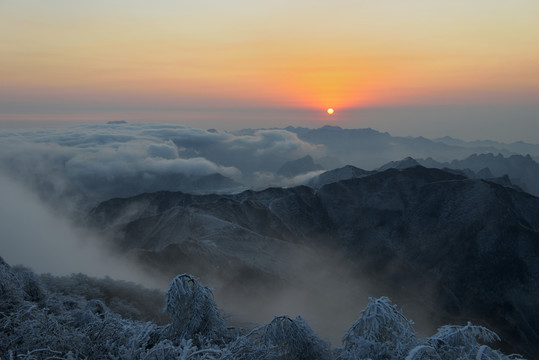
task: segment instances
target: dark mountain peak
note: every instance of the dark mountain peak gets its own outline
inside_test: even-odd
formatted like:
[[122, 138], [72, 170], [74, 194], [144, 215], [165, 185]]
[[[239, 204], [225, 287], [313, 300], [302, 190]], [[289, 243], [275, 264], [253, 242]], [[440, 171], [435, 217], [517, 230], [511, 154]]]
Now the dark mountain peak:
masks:
[[411, 157], [409, 156], [399, 161], [394, 161], [387, 163], [379, 168], [378, 171], [382, 171], [386, 170], [390, 168], [403, 169], [420, 165], [420, 163]]
[[[476, 176], [479, 178], [492, 178], [494, 177], [492, 173], [488, 167], [486, 167], [476, 172]], [[507, 176], [506, 174], [505, 176]]]
[[374, 172], [361, 169], [351, 165], [346, 165], [346, 166], [339, 168], [327, 171], [311, 179], [307, 185], [315, 188], [319, 188], [327, 184], [343, 180], [356, 178], [364, 176]]
[[342, 167], [337, 169], [331, 170], [329, 171], [337, 171], [341, 170], [348, 171], [357, 171], [355, 170], [362, 171], [366, 171], [351, 165], [346, 165]]

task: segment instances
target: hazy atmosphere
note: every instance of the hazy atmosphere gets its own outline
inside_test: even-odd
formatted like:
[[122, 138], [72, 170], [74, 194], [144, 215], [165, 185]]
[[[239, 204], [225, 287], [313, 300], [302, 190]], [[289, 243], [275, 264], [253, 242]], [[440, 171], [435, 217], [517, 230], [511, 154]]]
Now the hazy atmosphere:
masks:
[[539, 2], [534, 0], [464, 1], [250, 1], [70, 1], [2, 0], [0, 8], [0, 359], [230, 359], [299, 360], [535, 359], [539, 356], [539, 77]]
[[[173, 122], [196, 127], [226, 129], [296, 126], [318, 127], [330, 123], [350, 128], [369, 127], [401, 136], [456, 137], [466, 140], [487, 139], [509, 142], [521, 140], [536, 142], [539, 89], [537, 70], [539, 59], [539, 3], [531, 0], [473, 1], [334, 1], [276, 1], [266, 4], [243, 1], [155, 1], [150, 5], [142, 1], [45, 2], [32, 0], [18, 1], [6, 0], [0, 4], [0, 119], [5, 123], [45, 120], [52, 121], [108, 121], [112, 120]], [[337, 110], [330, 118], [325, 111], [328, 107]]]

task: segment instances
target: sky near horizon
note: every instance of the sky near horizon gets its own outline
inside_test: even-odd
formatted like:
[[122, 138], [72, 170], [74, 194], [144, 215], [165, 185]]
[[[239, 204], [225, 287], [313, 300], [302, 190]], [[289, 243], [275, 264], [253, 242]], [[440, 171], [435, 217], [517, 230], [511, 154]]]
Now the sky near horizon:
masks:
[[[328, 123], [349, 127], [371, 127], [397, 135], [454, 136], [539, 143], [539, 2], [535, 0], [466, 1], [426, 0], [387, 1], [239, 1], [141, 1], [1, 0], [0, 9], [0, 122], [46, 121], [173, 121], [193, 126], [227, 128], [297, 125], [315, 127]], [[324, 112], [330, 106], [337, 110], [331, 117]]]

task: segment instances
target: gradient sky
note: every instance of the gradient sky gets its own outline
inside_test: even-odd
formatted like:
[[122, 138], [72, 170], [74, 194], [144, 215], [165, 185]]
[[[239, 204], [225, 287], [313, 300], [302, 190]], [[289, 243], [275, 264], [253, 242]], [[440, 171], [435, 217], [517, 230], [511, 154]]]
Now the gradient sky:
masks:
[[[0, 122], [37, 120], [96, 121], [114, 120], [179, 122], [194, 126], [226, 128], [298, 125], [316, 127], [329, 122], [346, 127], [371, 127], [397, 135], [452, 136], [539, 143], [539, 0], [462, 1], [458, 0], [328, 1], [264, 1], [167, 0], [145, 1], [0, 0]], [[337, 112], [330, 118], [324, 111], [333, 106]]]

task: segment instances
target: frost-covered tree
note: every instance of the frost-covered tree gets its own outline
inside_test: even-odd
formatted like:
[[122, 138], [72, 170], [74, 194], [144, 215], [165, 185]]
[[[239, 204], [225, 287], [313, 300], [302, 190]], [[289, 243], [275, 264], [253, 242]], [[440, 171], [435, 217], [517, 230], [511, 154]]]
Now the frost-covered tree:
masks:
[[21, 283], [17, 275], [13, 273], [10, 266], [0, 257], [0, 314], [8, 314], [20, 305], [24, 298], [24, 294]]
[[225, 324], [214, 300], [212, 291], [208, 288], [201, 285], [196, 278], [187, 274], [182, 274], [173, 279], [166, 294], [166, 304], [165, 311], [169, 314], [172, 319], [172, 324], [170, 324], [167, 335], [173, 339], [190, 339], [201, 337], [212, 340], [217, 340], [223, 337], [226, 331]]
[[40, 278], [34, 273], [29, 269], [21, 266], [13, 267], [13, 271], [17, 272], [20, 284], [22, 289], [24, 293], [24, 299], [28, 301], [35, 302], [43, 305], [47, 298], [47, 292], [44, 287]]
[[411, 348], [416, 344], [416, 333], [413, 329], [413, 322], [407, 319], [387, 297], [376, 298], [369, 298], [369, 303], [359, 319], [352, 325], [343, 338], [344, 350], [338, 359], [403, 359]]
[[244, 349], [257, 349], [259, 352], [258, 357], [264, 359], [275, 359], [320, 360], [331, 359], [330, 343], [321, 340], [313, 331], [304, 319], [299, 316], [293, 319], [286, 315], [282, 315], [273, 318], [272, 322], [254, 329], [250, 333], [245, 336]]
[[[510, 359], [517, 359], [522, 358], [518, 355], [514, 355], [506, 356], [484, 344], [500, 340], [499, 336], [494, 332], [482, 326], [473, 325], [469, 322], [466, 326], [452, 325], [445, 325], [438, 329], [437, 333], [425, 340], [437, 353], [442, 360], [457, 359], [491, 360]], [[407, 360], [412, 360], [415, 358], [411, 357]]]

